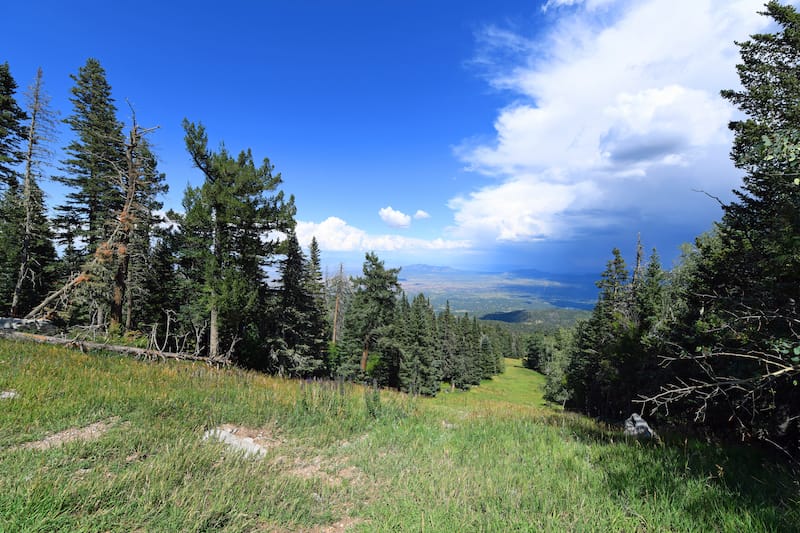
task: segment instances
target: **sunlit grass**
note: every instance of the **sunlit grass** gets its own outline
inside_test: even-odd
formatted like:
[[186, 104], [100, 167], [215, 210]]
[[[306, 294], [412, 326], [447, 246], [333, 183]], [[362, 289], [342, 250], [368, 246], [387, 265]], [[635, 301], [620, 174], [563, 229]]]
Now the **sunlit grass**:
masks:
[[[16, 390], [19, 398], [0, 403], [0, 531], [309, 531], [338, 523], [359, 531], [790, 531], [800, 522], [797, 485], [788, 473], [752, 451], [711, 446], [690, 441], [674, 446], [641, 445], [621, 439], [617, 432], [582, 417], [549, 409], [541, 397], [542, 377], [507, 359], [507, 372], [467, 392], [444, 392], [434, 399], [412, 398], [389, 391], [374, 392], [352, 384], [298, 382], [237, 370], [218, 370], [199, 363], [147, 363], [125, 358], [0, 340], [0, 390]], [[273, 440], [263, 459], [247, 458], [201, 438], [204, 431], [224, 423], [261, 430]], [[105, 434], [41, 450], [23, 447], [60, 431], [113, 420]]]

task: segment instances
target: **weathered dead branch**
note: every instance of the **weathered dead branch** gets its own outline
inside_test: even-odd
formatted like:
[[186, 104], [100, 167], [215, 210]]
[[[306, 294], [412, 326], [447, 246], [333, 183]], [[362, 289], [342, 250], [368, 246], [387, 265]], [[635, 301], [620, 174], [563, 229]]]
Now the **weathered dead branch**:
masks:
[[230, 364], [228, 360], [214, 360], [192, 354], [180, 352], [165, 352], [157, 350], [87, 341], [12, 331], [0, 331], [0, 337], [23, 341], [66, 346], [84, 351], [95, 350], [101, 350], [108, 351], [152, 359], [157, 358], [206, 362], [207, 364], [226, 366]]

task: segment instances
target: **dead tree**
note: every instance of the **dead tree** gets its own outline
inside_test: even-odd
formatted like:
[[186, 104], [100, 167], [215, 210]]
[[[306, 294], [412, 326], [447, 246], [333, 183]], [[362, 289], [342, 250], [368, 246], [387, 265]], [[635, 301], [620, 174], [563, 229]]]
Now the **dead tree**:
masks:
[[92, 276], [91, 272], [96, 267], [116, 263], [111, 311], [111, 325], [122, 324], [123, 304], [127, 287], [129, 260], [128, 247], [131, 235], [138, 221], [138, 213], [141, 209], [137, 202], [137, 192], [148, 184], [147, 179], [150, 169], [145, 168], [139, 155], [144, 136], [158, 128], [143, 128], [138, 125], [134, 112], [132, 116], [132, 124], [125, 147], [125, 158], [126, 168], [120, 168], [115, 163], [111, 162], [116, 170], [118, 184], [124, 195], [122, 207], [113, 222], [113, 229], [107, 239], [98, 245], [93, 256], [83, 265], [82, 269], [60, 288], [52, 293], [27, 314], [25, 318], [39, 318], [53, 302], [67, 294], [79, 285], [90, 280]]
[[332, 312], [332, 342], [335, 344], [340, 336], [343, 322], [342, 317], [345, 313], [349, 300], [352, 295], [352, 285], [349, 277], [344, 274], [343, 265], [340, 264], [338, 273], [333, 277], [328, 279], [327, 284], [328, 292], [332, 294], [334, 301]]
[[28, 94], [28, 110], [30, 118], [26, 139], [26, 148], [24, 160], [23, 193], [23, 205], [25, 212], [25, 219], [22, 231], [22, 244], [20, 264], [11, 304], [10, 313], [12, 317], [18, 317], [19, 307], [24, 285], [26, 280], [35, 285], [38, 274], [33, 266], [34, 261], [31, 251], [35, 237], [34, 216], [36, 186], [35, 177], [36, 168], [42, 161], [51, 155], [44, 144], [53, 140], [54, 132], [54, 115], [49, 106], [49, 99], [42, 89], [43, 72], [39, 67], [34, 83], [30, 88]]

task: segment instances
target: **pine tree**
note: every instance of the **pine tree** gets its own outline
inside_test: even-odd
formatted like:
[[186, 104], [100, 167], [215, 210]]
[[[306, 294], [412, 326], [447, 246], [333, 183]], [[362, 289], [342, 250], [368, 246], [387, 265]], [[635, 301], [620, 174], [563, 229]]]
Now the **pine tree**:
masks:
[[407, 311], [407, 335], [402, 349], [398, 373], [401, 390], [416, 394], [434, 396], [438, 393], [441, 381], [441, 362], [437, 356], [434, 329], [434, 315], [430, 304], [423, 294], [418, 294], [413, 300]]
[[618, 248], [612, 249], [613, 259], [607, 263], [607, 267], [596, 284], [600, 290], [598, 301], [589, 320], [577, 327], [575, 352], [572, 357], [567, 372], [567, 381], [572, 397], [572, 405], [591, 415], [617, 415], [615, 398], [619, 395], [618, 385], [620, 381], [620, 361], [625, 355], [621, 352], [627, 349], [626, 344], [632, 324], [630, 318], [632, 314], [629, 280], [629, 272]]
[[105, 71], [96, 59], [90, 58], [77, 74], [70, 77], [75, 81], [70, 100], [74, 107], [73, 113], [64, 121], [77, 137], [64, 148], [68, 157], [63, 162], [65, 174], [55, 179], [73, 189], [66, 197], [66, 203], [57, 207], [59, 214], [56, 220], [61, 244], [79, 251], [83, 248], [77, 243], [84, 239], [86, 244], [83, 254], [93, 253], [101, 242], [107, 239], [112, 228], [109, 223], [122, 207], [123, 198], [117, 184], [121, 169], [125, 169], [125, 158], [122, 125], [117, 118], [117, 111]]
[[442, 380], [449, 382], [452, 389], [458, 388], [462, 389], [466, 387], [466, 379], [465, 381], [466, 367], [464, 354], [460, 349], [459, 334], [456, 317], [452, 314], [449, 301], [447, 301], [445, 309], [440, 315], [438, 320], [439, 324], [438, 332], [439, 340], [439, 350], [441, 362]]
[[470, 318], [466, 313], [462, 318], [462, 333], [464, 337], [465, 349], [466, 382], [470, 385], [479, 385], [483, 376], [482, 360], [483, 358], [480, 344], [482, 333], [481, 329], [476, 317]]
[[[340, 365], [339, 374], [354, 376], [359, 372], [366, 373], [372, 349], [376, 346], [379, 338], [385, 335], [393, 321], [397, 297], [400, 290], [398, 279], [399, 269], [387, 269], [375, 253], [368, 252], [363, 267], [363, 275], [353, 281], [356, 289], [345, 320], [345, 336], [348, 345], [345, 349], [348, 355]], [[389, 373], [397, 375], [393, 370]]]
[[311, 260], [307, 261], [301, 249], [294, 232], [290, 232], [285, 242], [285, 258], [280, 264], [281, 284], [278, 312], [275, 323], [277, 330], [270, 341], [272, 345], [270, 351], [276, 373], [298, 376], [307, 376], [320, 372], [324, 363], [325, 334], [317, 299], [317, 287], [309, 282], [317, 276], [311, 272], [316, 268]]
[[320, 249], [316, 238], [312, 237], [309, 247], [309, 252], [306, 271], [305, 287], [311, 298], [308, 312], [311, 329], [315, 334], [314, 349], [317, 353], [323, 355], [327, 360], [327, 338], [329, 330], [326, 319], [327, 311], [326, 290], [322, 275]]
[[[104, 326], [106, 314], [111, 307], [114, 275], [114, 251], [108, 244], [109, 238], [117, 227], [117, 219], [126, 198], [120, 180], [126, 170], [125, 145], [121, 125], [116, 116], [116, 110], [104, 69], [97, 60], [90, 58], [72, 78], [75, 82], [72, 93], [73, 114], [64, 120], [76, 137], [65, 147], [67, 158], [62, 161], [64, 175], [53, 177], [73, 190], [66, 195], [66, 202], [56, 207], [58, 214], [55, 221], [57, 240], [65, 249], [65, 274], [69, 279], [57, 295], [71, 293], [72, 305], [67, 314], [69, 320], [91, 321], [94, 325]], [[49, 302], [56, 294], [44, 300]], [[42, 309], [42, 303], [33, 310]]]
[[[267, 238], [276, 231], [289, 231], [293, 226], [294, 207], [293, 198], [284, 203], [283, 193], [276, 190], [281, 182], [281, 174], [273, 174], [274, 168], [267, 159], [257, 168], [250, 150], [241, 152], [237, 158], [232, 157], [223, 146], [216, 152], [210, 152], [204, 127], [185, 121], [186, 147], [195, 165], [206, 178], [200, 187], [187, 189], [184, 200], [185, 216], [180, 225], [184, 233], [182, 259], [187, 269], [186, 276], [193, 284], [200, 298], [195, 297], [195, 307], [205, 315], [208, 323], [208, 355], [213, 360], [224, 358], [221, 349], [223, 342], [229, 346], [228, 355], [239, 341], [258, 344], [258, 328], [269, 318], [265, 314], [267, 280], [264, 268], [272, 264], [278, 245], [277, 238]], [[255, 350], [242, 357], [251, 366], [263, 366]]]
[[0, 67], [0, 190], [3, 194], [0, 198], [0, 311], [4, 314], [10, 309], [17, 278], [18, 267], [21, 261], [23, 244], [19, 234], [19, 229], [23, 224], [25, 216], [17, 166], [24, 159], [20, 147], [24, 138], [24, 122], [26, 115], [16, 102], [15, 95], [17, 85], [10, 72], [8, 63], [2, 63]]
[[800, 389], [794, 385], [800, 372], [797, 303], [800, 297], [800, 181], [796, 181], [796, 162], [771, 154], [768, 145], [771, 138], [796, 137], [800, 115], [800, 16], [795, 7], [770, 0], [763, 14], [773, 19], [775, 32], [754, 35], [739, 44], [741, 61], [737, 68], [742, 89], [722, 91], [722, 96], [736, 106], [746, 117], [728, 125], [735, 135], [730, 158], [746, 174], [734, 201], [724, 207], [724, 215], [712, 235], [698, 237], [695, 256], [684, 273], [689, 275], [670, 340], [668, 355], [678, 360], [670, 368], [675, 376], [655, 402], [680, 402], [670, 410], [686, 413], [721, 432], [738, 432], [742, 438], [765, 438], [800, 451]]
[[[175, 229], [181, 219], [177, 213], [171, 211], [166, 214], [167, 225], [153, 227], [153, 243], [149, 245], [146, 272], [137, 272], [134, 266], [134, 275], [143, 277], [141, 285], [145, 288], [136, 311], [141, 322], [145, 322], [155, 328], [162, 344], [168, 333], [180, 338], [191, 332], [191, 320], [184, 320], [188, 314], [181, 313], [181, 304], [190, 300], [191, 296], [182, 290], [190, 288], [184, 277], [187, 270], [186, 266], [180, 264], [180, 251], [184, 248], [181, 243], [183, 234]], [[182, 351], [186, 347], [173, 346], [174, 351]], [[167, 331], [167, 319], [169, 315], [170, 332]]]
[[14, 96], [18, 86], [11, 74], [9, 66], [7, 62], [0, 64], [0, 185], [12, 189], [19, 188], [19, 173], [16, 166], [23, 160], [23, 154], [21, 146], [25, 137], [24, 122], [27, 118], [25, 113], [18, 104]]

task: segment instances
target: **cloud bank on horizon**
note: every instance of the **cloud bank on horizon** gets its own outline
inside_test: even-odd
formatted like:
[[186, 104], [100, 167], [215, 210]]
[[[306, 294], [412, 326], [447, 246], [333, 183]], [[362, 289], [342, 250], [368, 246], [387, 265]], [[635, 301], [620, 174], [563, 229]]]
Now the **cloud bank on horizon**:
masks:
[[299, 243], [306, 245], [315, 237], [322, 250], [338, 252], [368, 251], [372, 250], [393, 252], [400, 251], [434, 250], [438, 251], [451, 250], [464, 250], [470, 248], [471, 244], [466, 240], [455, 240], [439, 238], [433, 239], [422, 239], [390, 234], [372, 235], [363, 230], [350, 225], [341, 218], [332, 216], [319, 223], [303, 221], [298, 221], [295, 230]]
[[[739, 86], [735, 68], [739, 52], [734, 42], [766, 28], [767, 19], [759, 15], [763, 0], [549, 0], [540, 7], [545, 27], [522, 31], [490, 26], [478, 33], [475, 61], [492, 88], [509, 96], [509, 104], [498, 111], [493, 135], [456, 141], [455, 156], [472, 172], [485, 177], [485, 185], [455, 194], [448, 203], [453, 218], [443, 237], [430, 240], [388, 235], [372, 236], [333, 216], [320, 223], [300, 222], [298, 236], [309, 240], [314, 233], [323, 248], [337, 250], [468, 249], [480, 243], [526, 243], [576, 239], [602, 228], [627, 225], [643, 213], [669, 221], [697, 215], [691, 202], [682, 201], [696, 189], [728, 192], [740, 179], [727, 157], [731, 138], [727, 126], [735, 111], [718, 95], [721, 89]], [[387, 206], [378, 216], [392, 228], [409, 228], [413, 217]], [[417, 212], [414, 219], [424, 219], [427, 213]]]

